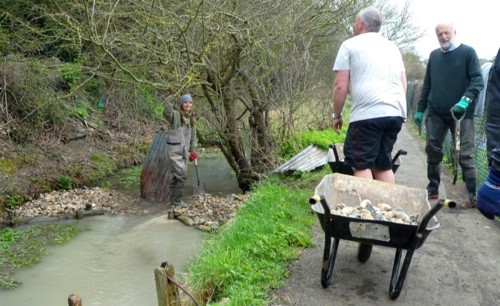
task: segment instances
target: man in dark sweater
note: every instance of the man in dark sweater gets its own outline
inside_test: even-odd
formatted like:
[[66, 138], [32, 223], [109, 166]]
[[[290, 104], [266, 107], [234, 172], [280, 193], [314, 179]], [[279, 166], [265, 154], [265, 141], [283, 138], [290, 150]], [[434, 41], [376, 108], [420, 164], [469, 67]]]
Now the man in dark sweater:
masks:
[[428, 62], [423, 86], [414, 121], [420, 126], [424, 113], [427, 109], [426, 129], [427, 133], [426, 149], [427, 157], [427, 174], [429, 181], [427, 189], [429, 199], [437, 199], [440, 181], [440, 166], [444, 153], [444, 144], [448, 130], [455, 136], [455, 121], [452, 115], [452, 111], [457, 119], [464, 116], [460, 126], [460, 149], [459, 162], [462, 172], [462, 176], [466, 186], [468, 195], [467, 204], [471, 208], [476, 206], [476, 169], [473, 154], [475, 147], [474, 110], [475, 106], [475, 100], [484, 85], [478, 57], [474, 49], [467, 45], [458, 43], [455, 39], [456, 32], [453, 23], [443, 23], [436, 26], [436, 35], [441, 47], [431, 52]]

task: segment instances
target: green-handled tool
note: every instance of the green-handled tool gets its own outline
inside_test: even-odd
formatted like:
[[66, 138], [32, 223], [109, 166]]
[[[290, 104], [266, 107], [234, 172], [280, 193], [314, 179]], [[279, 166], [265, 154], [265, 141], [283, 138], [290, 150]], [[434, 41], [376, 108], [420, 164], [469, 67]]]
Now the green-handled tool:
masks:
[[453, 118], [455, 122], [454, 135], [454, 146], [453, 155], [454, 163], [453, 168], [454, 166], [453, 173], [453, 184], [456, 184], [457, 179], [458, 175], [459, 157], [460, 151], [460, 137], [461, 139], [460, 130], [461, 122], [465, 116], [465, 111], [458, 119], [455, 115], [455, 114], [452, 107], [450, 111]]

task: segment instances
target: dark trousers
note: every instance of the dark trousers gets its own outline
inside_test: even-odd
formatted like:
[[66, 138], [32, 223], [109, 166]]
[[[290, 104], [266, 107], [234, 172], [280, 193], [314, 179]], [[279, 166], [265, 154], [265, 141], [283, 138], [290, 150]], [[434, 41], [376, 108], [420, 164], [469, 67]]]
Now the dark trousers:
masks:
[[[454, 119], [446, 120], [431, 114], [427, 118], [426, 122], [427, 138], [426, 144], [427, 162], [427, 174], [429, 182], [427, 189], [429, 195], [438, 194], [440, 179], [440, 167], [444, 154], [444, 143], [449, 130], [453, 138], [455, 134], [455, 123]], [[463, 119], [460, 128], [460, 143], [459, 162], [462, 172], [462, 177], [465, 182], [470, 201], [476, 193], [476, 169], [473, 155], [475, 148], [475, 129], [473, 119]]]

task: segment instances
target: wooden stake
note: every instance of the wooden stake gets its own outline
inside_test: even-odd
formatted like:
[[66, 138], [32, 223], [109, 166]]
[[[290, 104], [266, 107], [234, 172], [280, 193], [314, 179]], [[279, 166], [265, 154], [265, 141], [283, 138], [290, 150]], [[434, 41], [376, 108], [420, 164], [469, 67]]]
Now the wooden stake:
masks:
[[163, 262], [160, 267], [154, 270], [158, 303], [158, 306], [168, 306], [172, 305], [179, 306], [181, 305], [180, 300], [179, 291], [177, 287], [173, 282], [169, 281], [169, 278], [174, 279], [175, 274], [175, 270], [173, 265]]
[[80, 296], [75, 294], [70, 294], [68, 297], [68, 306], [82, 306], [82, 300]]

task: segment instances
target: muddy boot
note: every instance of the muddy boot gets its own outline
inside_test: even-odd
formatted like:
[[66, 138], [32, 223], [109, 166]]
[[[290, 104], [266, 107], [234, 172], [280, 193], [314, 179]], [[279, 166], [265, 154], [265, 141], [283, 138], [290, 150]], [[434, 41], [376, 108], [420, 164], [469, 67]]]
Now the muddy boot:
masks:
[[183, 204], [183, 202], [181, 200], [183, 196], [183, 189], [181, 188], [175, 187], [171, 189], [171, 192], [169, 196], [169, 204], [177, 205], [178, 206]]
[[168, 205], [175, 204], [176, 200], [176, 196], [177, 192], [176, 191], [176, 187], [175, 185], [171, 185], [169, 189], [169, 193], [167, 197], [167, 201], [166, 201]]
[[429, 182], [426, 188], [428, 195], [428, 199], [438, 199], [439, 197], [439, 193], [440, 177], [441, 173], [440, 168], [440, 164], [434, 164], [428, 163], [427, 166], [427, 175]]
[[475, 193], [469, 193], [468, 195], [468, 199], [467, 208], [476, 208], [477, 206], [477, 197]]
[[468, 196], [466, 208], [476, 208], [477, 204], [476, 189], [477, 191], [476, 184], [476, 179], [474, 178], [464, 178]]

